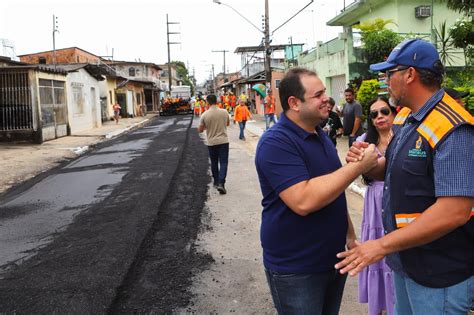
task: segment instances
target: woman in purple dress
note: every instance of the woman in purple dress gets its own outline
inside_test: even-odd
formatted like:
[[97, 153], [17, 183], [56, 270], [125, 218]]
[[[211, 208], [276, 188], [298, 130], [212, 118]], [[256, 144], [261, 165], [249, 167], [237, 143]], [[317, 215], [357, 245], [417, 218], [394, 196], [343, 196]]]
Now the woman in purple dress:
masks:
[[[390, 315], [393, 314], [394, 302], [394, 296], [392, 272], [383, 259], [379, 262], [366, 267], [359, 275], [359, 303], [368, 303], [369, 315], [375, 315], [380, 314], [384, 311]], [[387, 147], [392, 137], [392, 124], [396, 113], [396, 109], [390, 106], [388, 100], [384, 97], [378, 97], [369, 103], [368, 128], [366, 133], [360, 136], [357, 140], [375, 144], [379, 158], [384, 156]], [[363, 214], [361, 232], [361, 242], [381, 238], [384, 234], [381, 211], [382, 207], [383, 181], [374, 181], [363, 176], [363, 181], [367, 186], [364, 202]]]

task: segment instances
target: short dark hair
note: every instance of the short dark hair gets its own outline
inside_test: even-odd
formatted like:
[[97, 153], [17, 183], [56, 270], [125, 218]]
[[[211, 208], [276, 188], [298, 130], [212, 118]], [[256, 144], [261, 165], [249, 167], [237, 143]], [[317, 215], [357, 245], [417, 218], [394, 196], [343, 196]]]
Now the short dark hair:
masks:
[[301, 82], [301, 76], [305, 75], [310, 76], [317, 76], [316, 72], [300, 67], [296, 67], [289, 70], [281, 81], [279, 88], [279, 95], [281, 104], [284, 112], [290, 109], [288, 102], [289, 97], [294, 96], [304, 102], [304, 98], [305, 90]]
[[440, 89], [443, 82], [445, 70], [443, 65], [439, 59], [438, 62], [437, 60], [433, 66], [433, 67], [436, 71], [436, 73], [427, 69], [415, 68], [419, 75], [421, 83], [425, 86], [428, 87], [433, 88]]
[[346, 93], [350, 93], [354, 95], [355, 93], [355, 91], [351, 88], [346, 88], [344, 92]]
[[332, 106], [334, 106], [335, 105], [335, 101], [331, 96], [328, 101], [328, 103]]
[[209, 105], [213, 105], [217, 104], [217, 99], [216, 95], [212, 94], [208, 94], [210, 95], [207, 95], [206, 99], [209, 104]]

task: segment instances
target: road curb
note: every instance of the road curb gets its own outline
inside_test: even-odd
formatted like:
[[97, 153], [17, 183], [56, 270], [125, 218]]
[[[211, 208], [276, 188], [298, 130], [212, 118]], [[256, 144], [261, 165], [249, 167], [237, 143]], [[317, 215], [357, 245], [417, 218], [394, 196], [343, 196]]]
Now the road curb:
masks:
[[135, 123], [123, 129], [116, 130], [108, 133], [105, 135], [105, 139], [112, 139], [122, 134], [123, 133], [134, 129], [140, 127], [147, 122], [151, 120], [148, 118], [140, 122]]

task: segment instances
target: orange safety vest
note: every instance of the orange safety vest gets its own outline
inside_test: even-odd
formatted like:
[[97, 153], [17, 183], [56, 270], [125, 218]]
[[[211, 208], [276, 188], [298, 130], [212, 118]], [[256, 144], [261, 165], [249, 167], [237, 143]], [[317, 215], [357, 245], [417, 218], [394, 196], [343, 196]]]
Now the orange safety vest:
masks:
[[251, 118], [251, 114], [248, 109], [247, 106], [243, 105], [238, 105], [235, 109], [234, 117], [234, 121], [240, 122], [248, 120]]
[[275, 112], [275, 96], [273, 96], [267, 95], [265, 98], [265, 109], [264, 113], [267, 114], [274, 114]]

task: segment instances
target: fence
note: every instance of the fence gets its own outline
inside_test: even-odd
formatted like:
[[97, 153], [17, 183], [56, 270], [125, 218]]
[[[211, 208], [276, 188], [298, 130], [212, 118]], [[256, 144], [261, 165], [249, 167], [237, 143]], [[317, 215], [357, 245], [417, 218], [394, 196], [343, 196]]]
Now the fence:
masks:
[[33, 122], [32, 101], [28, 76], [28, 71], [22, 70], [6, 71], [0, 71], [0, 131], [27, 130], [33, 128]]

